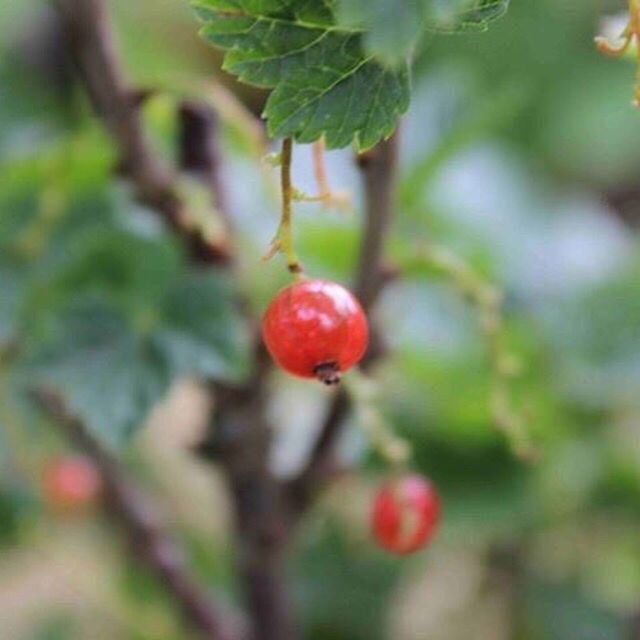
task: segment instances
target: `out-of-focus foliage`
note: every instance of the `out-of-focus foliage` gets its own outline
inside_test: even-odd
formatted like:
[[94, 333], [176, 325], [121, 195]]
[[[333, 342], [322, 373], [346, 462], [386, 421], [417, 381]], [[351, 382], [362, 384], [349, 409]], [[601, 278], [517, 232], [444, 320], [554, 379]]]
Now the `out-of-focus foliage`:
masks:
[[[366, 533], [366, 502], [383, 469], [354, 424], [343, 442], [344, 459], [363, 461], [362, 472], [344, 482], [305, 523], [289, 569], [311, 640], [521, 638], [528, 640], [624, 639], [626, 618], [640, 606], [640, 298], [638, 237], [607, 202], [636, 184], [640, 175], [640, 114], [628, 104], [633, 67], [599, 58], [591, 46], [600, 4], [594, 0], [518, 2], [487, 32], [452, 38], [434, 35], [419, 48], [412, 107], [401, 129], [403, 150], [397, 216], [390, 244], [393, 260], [408, 267], [404, 276], [387, 289], [378, 313], [390, 355], [377, 371], [385, 414], [413, 446], [416, 467], [439, 484], [445, 506], [444, 525], [433, 547], [407, 561], [391, 559], [374, 548]], [[161, 640], [181, 637], [173, 615], [153, 585], [130, 578], [108, 525], [98, 518], [59, 525], [40, 503], [37, 486], [41, 462], [64, 446], [16, 390], [39, 378], [59, 387], [105, 441], [113, 445], [138, 429], [175, 381], [187, 375], [213, 374], [233, 381], [244, 374], [245, 331], [229, 298], [229, 281], [191, 273], [180, 246], [113, 176], [114, 152], [67, 76], [50, 72], [56, 46], [43, 37], [52, 16], [36, 2], [0, 0], [0, 401], [0, 619], [7, 620], [8, 640], [87, 638], [87, 617], [111, 639], [143, 638], [145, 629]], [[507, 337], [523, 368], [514, 390], [544, 457], [531, 468], [515, 460], [492, 427], [488, 402], [491, 381], [477, 317], [446, 281], [411, 257], [422, 240], [449, 246], [504, 289]], [[219, 61], [195, 35], [197, 26], [185, 2], [113, 2], [128, 69], [141, 86], [182, 87], [206, 81]], [[260, 261], [277, 222], [277, 206], [254, 155], [228, 113], [222, 113], [225, 194], [240, 234], [239, 281], [257, 313], [286, 277], [281, 264]], [[348, 281], [356, 259], [360, 217], [297, 206], [298, 251], [311, 274]], [[278, 428], [278, 459], [295, 469], [321, 414], [326, 392], [277, 376], [273, 412]], [[236, 594], [225, 536], [217, 534], [214, 559], [201, 551], [214, 537], [205, 524], [184, 536], [202, 577]], [[144, 111], [160, 149], [172, 148], [179, 88], [153, 98]], [[134, 442], [127, 453], [132, 466], [151, 484], [175, 472], [170, 442], [155, 460], [146, 459]], [[335, 187], [357, 192], [357, 173], [348, 152], [329, 153], [329, 174]], [[307, 148], [295, 151], [294, 177], [301, 190], [314, 191]], [[192, 498], [200, 480], [188, 478], [174, 502], [199, 515], [203, 502]], [[36, 583], [64, 584], [65, 599], [45, 594], [29, 605]], [[115, 575], [115, 587], [95, 588]], [[175, 522], [179, 533], [190, 517]]]
[[52, 384], [64, 392], [74, 410], [111, 445], [121, 443], [142, 421], [176, 378], [183, 375], [213, 375], [235, 380], [243, 374], [244, 350], [243, 323], [233, 306], [228, 284], [217, 274], [188, 274], [185, 258], [173, 237], [156, 225], [149, 212], [137, 209], [123, 188], [113, 187], [107, 143], [88, 123], [84, 132], [70, 131], [66, 140], [52, 142], [49, 149], [8, 162], [0, 182], [0, 245], [3, 259], [2, 278], [7, 284], [0, 306], [1, 332], [6, 342], [20, 342], [14, 371], [29, 380]]
[[338, 14], [342, 21], [349, 25], [357, 26], [365, 30], [364, 43], [370, 52], [387, 64], [400, 64], [429, 32], [452, 33], [456, 34], [468, 31], [486, 30], [491, 22], [503, 16], [509, 7], [509, 0], [452, 0], [445, 2], [437, 0], [402, 0], [395, 2], [388, 0], [341, 0], [338, 4]]
[[427, 29], [452, 33], [486, 29], [489, 23], [506, 12], [510, 0], [459, 0], [444, 2], [429, 0], [391, 2], [384, 0], [369, 2], [355, 0], [304, 2], [213, 0], [192, 0], [193, 7], [204, 23], [201, 33], [206, 40], [226, 51], [223, 68], [238, 77], [242, 82], [273, 90], [265, 104], [264, 114], [271, 137], [294, 137], [298, 142], [309, 143], [323, 137], [328, 148], [342, 148], [353, 143], [359, 150], [366, 150], [396, 130], [399, 116], [408, 109], [410, 98], [411, 52]]

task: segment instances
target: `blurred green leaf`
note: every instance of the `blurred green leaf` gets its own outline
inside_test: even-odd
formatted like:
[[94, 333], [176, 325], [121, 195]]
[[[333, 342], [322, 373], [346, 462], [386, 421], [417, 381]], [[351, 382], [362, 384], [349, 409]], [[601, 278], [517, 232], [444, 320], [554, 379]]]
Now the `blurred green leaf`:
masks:
[[32, 353], [28, 368], [41, 383], [49, 384], [61, 392], [71, 407], [100, 438], [112, 446], [122, 445], [143, 422], [151, 409], [164, 395], [173, 381], [180, 376], [195, 375], [236, 380], [246, 372], [246, 338], [239, 315], [235, 312], [229, 290], [215, 274], [196, 274], [177, 280], [157, 306], [139, 310], [135, 316], [129, 317], [100, 298], [88, 296], [78, 300], [65, 312], [55, 314], [50, 337]]
[[298, 571], [295, 594], [302, 609], [305, 637], [311, 640], [378, 640], [384, 637], [386, 605], [403, 565], [401, 561], [357, 540], [352, 540], [339, 524], [330, 521], [321, 524], [307, 536], [303, 547], [299, 551], [297, 561]]
[[[12, 480], [7, 477], [3, 477], [0, 486], [0, 549], [19, 544], [25, 529], [26, 520], [33, 516], [36, 504], [35, 497], [26, 485]], [[2, 457], [0, 451], [0, 468], [2, 465]]]
[[585, 597], [576, 585], [536, 581], [528, 587], [526, 614], [526, 621], [532, 637], [540, 637], [546, 640], [621, 640], [626, 639], [623, 621], [612, 613]]
[[148, 239], [124, 230], [104, 225], [92, 226], [84, 232], [76, 228], [72, 243], [62, 240], [65, 247], [65, 264], [61, 265], [53, 284], [60, 295], [82, 296], [93, 295], [106, 299], [132, 314], [143, 313], [157, 304], [180, 272], [183, 265], [177, 246], [161, 237]]
[[94, 434], [112, 447], [121, 446], [141, 424], [152, 407], [166, 392], [171, 381], [170, 374], [157, 351], [146, 336], [138, 334], [129, 326], [124, 318], [102, 303], [85, 304], [56, 319], [59, 333], [54, 344], [49, 346], [45, 354], [36, 354], [35, 369], [37, 382], [51, 384], [62, 393], [72, 411], [85, 421]]
[[162, 321], [153, 336], [155, 342], [163, 353], [174, 375], [195, 374], [211, 377], [238, 380], [247, 373], [248, 337], [245, 324], [232, 296], [232, 291], [224, 278], [218, 275], [201, 273], [188, 276], [171, 288], [161, 306]]
[[485, 30], [490, 22], [504, 15], [508, 8], [510, 0], [339, 0], [339, 12], [342, 22], [365, 31], [366, 49], [386, 64], [396, 65], [404, 61], [426, 31], [437, 31], [455, 33], [472, 30]]

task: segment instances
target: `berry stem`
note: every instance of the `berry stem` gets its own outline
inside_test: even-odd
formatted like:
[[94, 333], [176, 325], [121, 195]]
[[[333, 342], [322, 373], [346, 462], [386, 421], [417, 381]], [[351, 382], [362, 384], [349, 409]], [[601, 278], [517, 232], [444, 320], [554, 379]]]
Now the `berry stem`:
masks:
[[281, 193], [282, 203], [281, 218], [277, 232], [265, 259], [269, 259], [277, 253], [282, 253], [286, 258], [288, 270], [294, 274], [300, 274], [303, 270], [294, 249], [292, 226], [292, 204], [294, 197], [294, 189], [292, 185], [291, 172], [293, 149], [293, 138], [284, 138], [282, 145], [282, 149], [280, 157], [281, 179]]
[[511, 385], [514, 378], [518, 375], [520, 368], [519, 361], [506, 345], [505, 325], [502, 307], [502, 292], [476, 272], [472, 267], [456, 254], [445, 248], [427, 244], [419, 248], [419, 259], [448, 277], [459, 293], [477, 309], [491, 367], [491, 392], [490, 407], [493, 421], [497, 430], [504, 434], [516, 456], [525, 461], [535, 461], [539, 453], [531, 440], [524, 411], [515, 406]]

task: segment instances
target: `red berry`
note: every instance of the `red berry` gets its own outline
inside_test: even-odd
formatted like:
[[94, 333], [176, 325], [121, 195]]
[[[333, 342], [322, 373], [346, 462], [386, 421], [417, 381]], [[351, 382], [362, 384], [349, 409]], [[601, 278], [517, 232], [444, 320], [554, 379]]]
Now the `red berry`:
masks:
[[81, 456], [70, 456], [55, 460], [45, 468], [43, 476], [43, 492], [48, 503], [52, 506], [66, 510], [85, 507], [95, 501], [101, 489], [102, 484], [100, 474], [90, 460]]
[[315, 377], [327, 384], [334, 384], [339, 381], [341, 372], [348, 370], [363, 357], [368, 343], [368, 326], [365, 314], [355, 297], [345, 288], [334, 282], [319, 280], [303, 280], [281, 290], [271, 302], [264, 316], [262, 327], [264, 340], [271, 355], [282, 368], [295, 375], [307, 378]]
[[373, 533], [380, 546], [394, 553], [407, 554], [414, 552], [426, 545], [433, 536], [440, 517], [440, 501], [433, 485], [421, 476], [414, 474], [390, 482], [378, 491], [373, 505], [372, 522]]

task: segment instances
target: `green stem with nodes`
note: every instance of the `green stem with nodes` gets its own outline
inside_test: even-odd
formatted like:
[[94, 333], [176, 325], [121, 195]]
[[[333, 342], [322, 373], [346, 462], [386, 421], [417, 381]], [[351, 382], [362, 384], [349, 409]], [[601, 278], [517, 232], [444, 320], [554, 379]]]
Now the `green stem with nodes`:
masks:
[[628, 0], [628, 7], [629, 19], [626, 26], [621, 35], [621, 43], [617, 45], [612, 43], [605, 37], [599, 36], [595, 38], [596, 45], [599, 51], [604, 54], [613, 57], [620, 57], [625, 54], [634, 40], [636, 44], [636, 60], [637, 66], [634, 93], [634, 104], [640, 107], [640, 0]]
[[343, 383], [350, 397], [358, 419], [358, 424], [365, 431], [370, 442], [373, 447], [395, 471], [404, 471], [411, 457], [410, 445], [403, 439], [397, 436], [379, 409], [376, 386], [372, 380], [358, 370], [354, 370], [345, 378]]
[[538, 456], [538, 452], [531, 439], [523, 412], [516, 407], [511, 393], [511, 381], [519, 374], [519, 361], [510, 351], [505, 343], [504, 319], [502, 309], [502, 294], [495, 286], [482, 278], [473, 268], [457, 255], [445, 248], [428, 244], [419, 248], [418, 255], [419, 260], [447, 276], [462, 295], [478, 310], [482, 331], [487, 347], [492, 370], [491, 413], [496, 428], [505, 435], [514, 453], [521, 459], [533, 462]]
[[280, 157], [282, 210], [280, 223], [275, 237], [272, 243], [270, 250], [265, 258], [269, 259], [279, 252], [286, 257], [288, 270], [294, 274], [300, 274], [303, 270], [294, 249], [292, 226], [292, 204], [294, 197], [294, 189], [292, 185], [291, 174], [293, 143], [292, 138], [284, 138], [282, 145], [282, 149]]
[[299, 262], [293, 246], [292, 221], [292, 211], [293, 189], [291, 177], [292, 154], [293, 150], [293, 142], [291, 138], [286, 138], [283, 142], [282, 148], [281, 167], [282, 217], [278, 234], [281, 249], [286, 256], [288, 268], [292, 273], [298, 273], [303, 270]]

